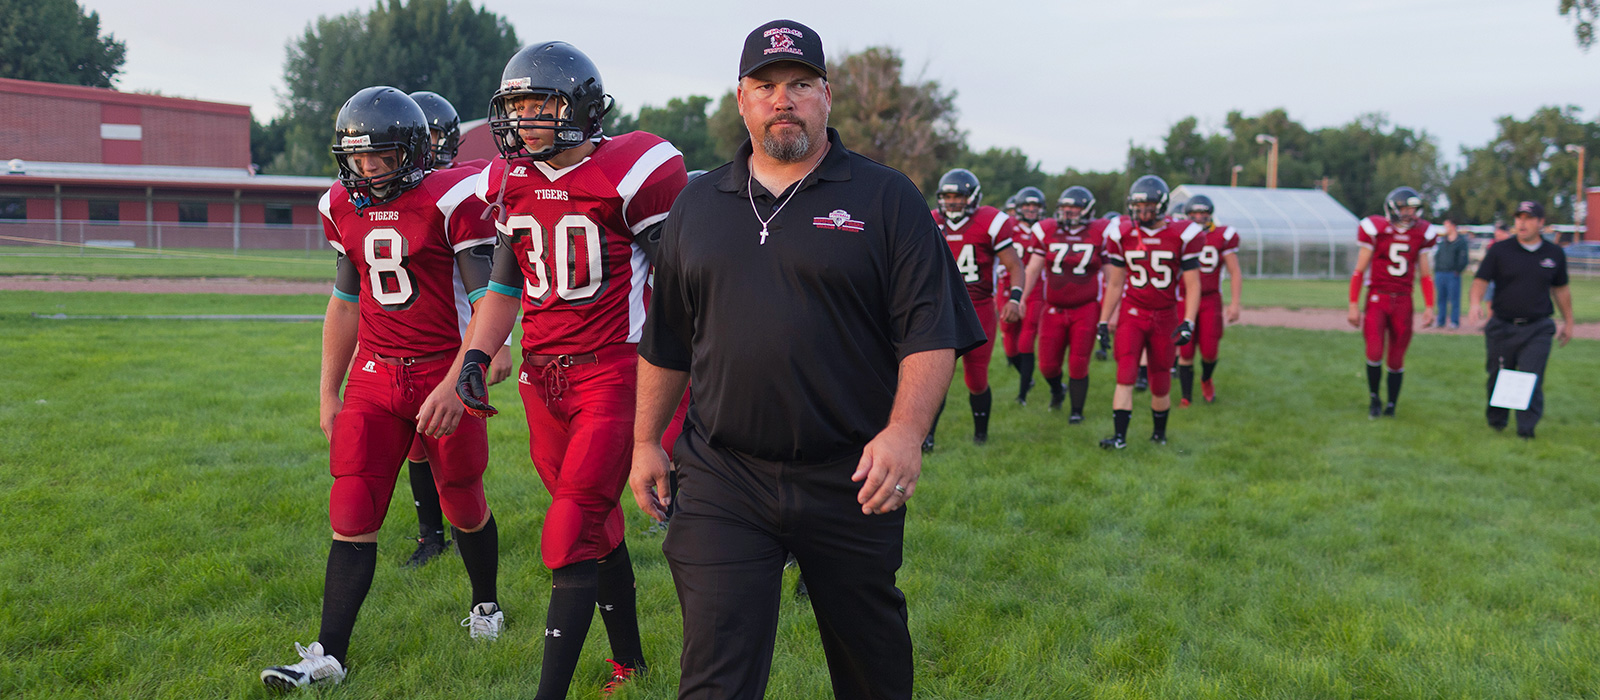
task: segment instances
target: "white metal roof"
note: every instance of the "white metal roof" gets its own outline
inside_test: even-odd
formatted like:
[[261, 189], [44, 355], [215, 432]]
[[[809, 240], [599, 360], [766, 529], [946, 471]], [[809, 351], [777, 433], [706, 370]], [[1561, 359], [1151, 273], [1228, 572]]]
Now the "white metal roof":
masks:
[[1333, 232], [1349, 238], [1353, 245], [1359, 219], [1325, 191], [1314, 189], [1236, 187], [1184, 184], [1175, 189], [1172, 195], [1173, 212], [1181, 212], [1183, 203], [1195, 195], [1205, 195], [1213, 201], [1215, 219], [1220, 223], [1232, 226], [1243, 234], [1312, 236]]

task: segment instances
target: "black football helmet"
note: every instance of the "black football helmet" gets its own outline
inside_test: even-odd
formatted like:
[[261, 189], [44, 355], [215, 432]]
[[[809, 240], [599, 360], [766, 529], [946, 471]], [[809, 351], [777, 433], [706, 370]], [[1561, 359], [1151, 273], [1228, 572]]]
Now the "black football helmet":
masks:
[[[1044, 204], [1044, 192], [1036, 187], [1029, 186], [1021, 189], [1013, 196], [1018, 217], [1030, 225], [1037, 222], [1042, 216]], [[1024, 208], [1031, 205], [1037, 208], [1030, 209], [1031, 215], [1024, 213]]]
[[[1214, 211], [1214, 206], [1211, 200], [1206, 195], [1194, 195], [1184, 205], [1183, 210], [1185, 215], [1191, 220], [1206, 226], [1210, 225]], [[1203, 215], [1203, 221], [1196, 216]]]
[[[1417, 220], [1423, 207], [1423, 200], [1420, 194], [1412, 188], [1407, 186], [1402, 186], [1394, 189], [1385, 197], [1384, 204], [1386, 216], [1391, 223], [1400, 226], [1408, 227]], [[1415, 213], [1409, 216], [1402, 215], [1400, 211], [1401, 207], [1411, 207], [1415, 209]]]
[[409, 95], [423, 111], [430, 129], [439, 133], [438, 141], [431, 146], [432, 161], [429, 166], [434, 169], [444, 169], [449, 168], [458, 151], [460, 139], [460, 119], [457, 111], [449, 101], [436, 93], [429, 91], [417, 91]]
[[[1146, 175], [1137, 179], [1130, 188], [1126, 201], [1127, 205], [1137, 224], [1149, 228], [1160, 224], [1166, 211], [1170, 195], [1170, 189], [1163, 179], [1154, 175]], [[1145, 217], [1140, 219], [1140, 211], [1136, 204], [1155, 204], [1153, 208], [1145, 207]]]
[[[1093, 211], [1095, 204], [1095, 198], [1090, 190], [1082, 186], [1071, 186], [1064, 190], [1058, 198], [1056, 217], [1059, 225], [1065, 228], [1083, 226], [1094, 219]], [[1067, 207], [1080, 207], [1080, 214], [1074, 218], [1067, 218], [1062, 216], [1061, 209]]]
[[[392, 200], [422, 181], [427, 169], [430, 150], [427, 120], [421, 108], [404, 92], [389, 86], [375, 86], [360, 90], [342, 106], [336, 118], [335, 133], [331, 149], [338, 165], [338, 180], [350, 193], [358, 209]], [[398, 156], [396, 167], [386, 172], [364, 177], [352, 164], [351, 155], [359, 153], [383, 152], [396, 149]]]
[[[948, 171], [940, 178], [936, 192], [940, 209], [949, 221], [958, 221], [974, 213], [981, 204], [982, 194], [978, 178], [968, 170], [960, 168]], [[943, 197], [950, 194], [958, 195], [965, 198], [965, 205], [957, 213], [944, 206]]]
[[[566, 42], [551, 41], [530, 46], [518, 51], [506, 64], [499, 87], [491, 99], [488, 122], [497, 148], [506, 159], [529, 158], [535, 160], [547, 160], [562, 151], [579, 146], [601, 133], [602, 118], [614, 107], [614, 100], [605, 93], [599, 70], [584, 53]], [[560, 113], [552, 117], [512, 115], [507, 102], [518, 97], [529, 97]], [[552, 146], [535, 151], [529, 151], [520, 133], [523, 129], [552, 129]]]

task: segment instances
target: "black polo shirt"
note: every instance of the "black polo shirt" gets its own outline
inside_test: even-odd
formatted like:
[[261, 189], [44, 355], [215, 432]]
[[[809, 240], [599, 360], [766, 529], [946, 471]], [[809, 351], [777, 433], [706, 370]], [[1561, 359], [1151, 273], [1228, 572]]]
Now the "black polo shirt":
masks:
[[1546, 318], [1555, 312], [1550, 294], [1552, 288], [1565, 286], [1569, 283], [1565, 253], [1559, 246], [1544, 239], [1536, 250], [1528, 251], [1514, 236], [1493, 244], [1488, 250], [1474, 277], [1495, 283], [1496, 287], [1492, 306], [1495, 317], [1508, 321]]
[[[639, 352], [652, 365], [689, 372], [693, 396], [684, 437], [692, 448], [730, 449], [761, 460], [821, 462], [857, 452], [888, 424], [897, 385], [899, 360], [914, 353], [951, 347], [961, 354], [986, 341], [960, 275], [918, 189], [900, 172], [845, 149], [835, 129], [827, 129], [831, 148], [813, 173], [776, 197], [748, 176], [749, 141], [729, 163], [691, 182], [681, 193], [664, 223], [656, 264], [655, 284]], [[763, 245], [747, 182], [753, 187], [754, 206], [765, 219], [798, 187], [770, 225]]]

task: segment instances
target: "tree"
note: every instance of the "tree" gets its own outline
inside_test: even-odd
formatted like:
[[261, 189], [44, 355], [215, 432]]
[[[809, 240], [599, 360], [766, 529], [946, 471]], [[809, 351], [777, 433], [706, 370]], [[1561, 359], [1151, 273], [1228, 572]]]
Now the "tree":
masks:
[[712, 99], [704, 96], [691, 96], [687, 98], [674, 98], [668, 101], [667, 105], [659, 108], [647, 106], [641, 108], [637, 118], [637, 129], [649, 132], [668, 140], [684, 155], [685, 165], [688, 170], [702, 169], [707, 170], [720, 166], [726, 160], [717, 158], [706, 111]]
[[1559, 0], [1559, 9], [1561, 15], [1569, 17], [1574, 23], [1576, 41], [1581, 48], [1586, 51], [1593, 45], [1595, 40], [1594, 27], [1595, 23], [1600, 20], [1600, 0]]
[[484, 107], [498, 86], [506, 61], [521, 47], [509, 22], [490, 11], [474, 8], [469, 0], [383, 0], [370, 11], [316, 19], [289, 47], [285, 67], [286, 93], [282, 99], [285, 138], [283, 151], [273, 155], [268, 171], [286, 174], [332, 174], [335, 165], [326, 152], [333, 121], [343, 102], [360, 89], [375, 85], [389, 85], [405, 91], [430, 90], [446, 98], [468, 119]]
[[112, 35], [100, 36], [98, 12], [87, 12], [74, 0], [0, 0], [0, 76], [8, 78], [99, 87], [111, 87], [125, 60], [125, 44]]
[[[1576, 157], [1565, 152], [1566, 145], [1584, 145], [1592, 155], [1600, 146], [1600, 125], [1582, 121], [1578, 107], [1541, 107], [1525, 121], [1507, 115], [1498, 120], [1499, 131], [1494, 139], [1479, 149], [1462, 149], [1468, 164], [1449, 182], [1448, 193], [1452, 211], [1472, 223], [1488, 223], [1498, 218], [1509, 219], [1518, 202], [1526, 199], [1547, 204], [1548, 220], [1555, 222], [1571, 222], [1576, 179]], [[1586, 164], [1586, 174], [1593, 164]]]

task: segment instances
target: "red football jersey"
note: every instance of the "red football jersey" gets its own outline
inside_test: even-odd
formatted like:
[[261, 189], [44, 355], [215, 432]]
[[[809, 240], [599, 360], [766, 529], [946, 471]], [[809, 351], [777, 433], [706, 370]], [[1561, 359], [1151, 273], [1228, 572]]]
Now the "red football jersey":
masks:
[[[1013, 219], [1016, 227], [1015, 234], [1014, 247], [1025, 269], [1029, 254], [1037, 247], [1037, 242], [1045, 233], [1047, 225], [1052, 231], [1056, 220], [1046, 218], [1028, 225], [1019, 219]], [[1028, 305], [1044, 302], [1044, 273], [1041, 273], [1041, 278], [1036, 280], [1032, 292], [1025, 300]], [[1002, 265], [996, 265], [995, 268], [998, 290], [1008, 290], [1011, 285], [1009, 278], [1009, 271]]]
[[932, 214], [947, 242], [974, 304], [992, 298], [994, 291], [994, 277], [995, 259], [999, 252], [1013, 245], [1015, 239], [1022, 235], [1011, 218], [992, 206], [980, 206], [973, 214], [953, 223], [947, 220], [942, 210], [933, 210]]
[[494, 244], [495, 234], [493, 223], [482, 218], [484, 204], [472, 195], [479, 185], [479, 173], [463, 169], [430, 172], [421, 183], [387, 203], [370, 206], [358, 213], [345, 187], [335, 184], [319, 201], [325, 235], [333, 248], [350, 259], [360, 276], [358, 341], [362, 347], [387, 356], [406, 357], [456, 350], [460, 345], [472, 310], [456, 262], [455, 253], [473, 246]]
[[1200, 258], [1201, 288], [1202, 294], [1213, 294], [1220, 293], [1221, 272], [1225, 269], [1224, 257], [1228, 255], [1236, 255], [1240, 246], [1240, 237], [1237, 231], [1228, 226], [1213, 225], [1203, 231], [1202, 237], [1203, 241]]
[[523, 277], [523, 348], [535, 354], [581, 354], [615, 343], [639, 343], [647, 304], [649, 263], [634, 237], [665, 217], [687, 179], [681, 153], [665, 140], [643, 131], [601, 140], [591, 155], [580, 163], [559, 170], [542, 161], [495, 159], [479, 183], [478, 194], [483, 203], [496, 201], [504, 181], [504, 223], [499, 224], [501, 232], [509, 236]]
[[466, 169], [476, 172], [480, 172], [486, 169], [491, 161], [484, 159], [469, 159], [467, 160], [457, 160], [452, 162], [447, 170]]
[[1095, 220], [1076, 228], [1061, 228], [1056, 219], [1047, 219], [1039, 223], [1040, 237], [1036, 238], [1030, 252], [1045, 257], [1045, 300], [1053, 306], [1066, 308], [1101, 300], [1103, 289], [1103, 277], [1101, 273], [1104, 251], [1105, 232], [1108, 226], [1114, 226], [1114, 220]]
[[1125, 263], [1127, 271], [1123, 303], [1151, 310], [1163, 310], [1177, 305], [1181, 289], [1182, 261], [1199, 259], [1204, 244], [1200, 225], [1187, 221], [1164, 221], [1159, 229], [1142, 229], [1129, 217], [1120, 217], [1117, 226], [1106, 228], [1105, 258]]
[[1372, 292], [1411, 295], [1421, 251], [1436, 245], [1437, 235], [1429, 221], [1418, 220], [1414, 226], [1403, 232], [1393, 227], [1385, 217], [1372, 216], [1361, 220], [1358, 230], [1358, 245], [1374, 252], [1368, 272], [1368, 284]]

